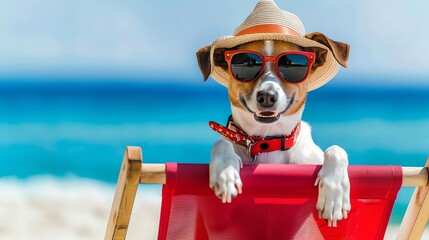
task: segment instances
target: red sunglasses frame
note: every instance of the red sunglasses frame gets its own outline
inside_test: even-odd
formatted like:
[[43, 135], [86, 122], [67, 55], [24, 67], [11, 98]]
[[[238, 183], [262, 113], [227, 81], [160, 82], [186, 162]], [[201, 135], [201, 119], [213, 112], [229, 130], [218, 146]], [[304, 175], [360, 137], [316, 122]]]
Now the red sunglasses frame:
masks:
[[[240, 82], [246, 82], [244, 83], [253, 82], [261, 76], [264, 71], [266, 63], [271, 62], [275, 63], [276, 73], [280, 79], [286, 82], [295, 84], [303, 82], [307, 79], [310, 72], [312, 66], [315, 61], [315, 52], [298, 51], [284, 52], [276, 56], [265, 56], [258, 52], [249, 50], [228, 50], [230, 51], [225, 51], [224, 55], [226, 62], [227, 60], [229, 70], [234, 79]], [[258, 75], [254, 79], [247, 81], [243, 81], [236, 78], [232, 71], [231, 65], [231, 61], [234, 55], [241, 53], [250, 53], [255, 54], [261, 57], [262, 61], [262, 67]], [[308, 67], [307, 72], [305, 76], [302, 80], [295, 82], [289, 81], [281, 76], [278, 66], [278, 62], [279, 58], [283, 56], [289, 54], [296, 54], [301, 55], [306, 57], [308, 61]]]

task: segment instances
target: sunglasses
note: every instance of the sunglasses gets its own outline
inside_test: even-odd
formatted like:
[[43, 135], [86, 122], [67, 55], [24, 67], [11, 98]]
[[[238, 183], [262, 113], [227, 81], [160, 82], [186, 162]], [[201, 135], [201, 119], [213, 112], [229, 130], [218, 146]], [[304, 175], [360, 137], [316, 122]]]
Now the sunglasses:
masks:
[[235, 79], [241, 82], [251, 82], [259, 78], [263, 72], [266, 64], [266, 62], [274, 62], [277, 75], [284, 81], [291, 83], [298, 83], [303, 81], [308, 77], [311, 67], [315, 60], [315, 53], [311, 52], [298, 51], [290, 52], [284, 52], [276, 56], [264, 56], [257, 52], [246, 50], [231, 50], [225, 52], [225, 59], [231, 72]]

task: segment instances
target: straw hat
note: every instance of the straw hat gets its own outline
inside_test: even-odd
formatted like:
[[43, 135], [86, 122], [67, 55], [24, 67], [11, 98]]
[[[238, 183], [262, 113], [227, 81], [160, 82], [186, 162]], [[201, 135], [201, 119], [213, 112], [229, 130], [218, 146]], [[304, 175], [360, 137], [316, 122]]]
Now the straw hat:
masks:
[[[230, 80], [230, 75], [222, 68], [214, 65], [214, 53], [217, 48], [232, 48], [245, 43], [261, 40], [277, 40], [289, 42], [304, 47], [309, 47], [325, 49], [327, 53], [325, 61], [323, 65], [318, 67], [310, 76], [306, 81], [308, 90], [309, 91], [316, 89], [325, 84], [335, 76], [339, 68], [339, 64], [330, 47], [311, 39], [312, 33], [306, 36], [304, 26], [297, 16], [289, 12], [283, 10], [278, 7], [273, 0], [260, 0], [247, 18], [236, 29], [233, 36], [224, 36], [217, 39], [212, 43], [210, 50], [210, 59], [211, 69], [210, 76], [219, 83], [227, 87]], [[336, 42], [329, 39], [329, 41]]]

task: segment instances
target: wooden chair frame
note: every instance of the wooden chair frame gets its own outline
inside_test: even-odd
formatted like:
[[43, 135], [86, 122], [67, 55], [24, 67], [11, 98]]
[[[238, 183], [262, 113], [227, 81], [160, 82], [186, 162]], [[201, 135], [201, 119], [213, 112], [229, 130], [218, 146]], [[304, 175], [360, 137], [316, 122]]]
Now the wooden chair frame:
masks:
[[[106, 232], [105, 240], [113, 240], [125, 239], [127, 232], [137, 190], [139, 184], [166, 184], [165, 164], [143, 164], [142, 151], [140, 147], [134, 147], [130, 146], [126, 148], [121, 168]], [[429, 193], [428, 178], [429, 158], [424, 167], [403, 167], [403, 179], [402, 186], [414, 186], [415, 189], [410, 201], [398, 233], [397, 239], [420, 239], [423, 233], [429, 218]]]

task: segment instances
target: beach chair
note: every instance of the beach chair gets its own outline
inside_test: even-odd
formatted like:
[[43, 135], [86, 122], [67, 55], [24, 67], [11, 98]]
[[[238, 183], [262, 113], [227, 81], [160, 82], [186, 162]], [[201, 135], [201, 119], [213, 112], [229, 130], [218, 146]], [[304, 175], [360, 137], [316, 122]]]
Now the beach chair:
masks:
[[138, 147], [127, 147], [123, 160], [108, 224], [105, 239], [125, 239], [137, 189], [139, 184], [163, 184], [162, 203], [158, 239], [365, 239], [383, 239], [397, 193], [402, 186], [416, 186], [396, 239], [420, 239], [422, 235], [429, 217], [428, 176], [429, 159], [425, 167], [378, 166], [349, 166], [349, 175], [351, 186], [351, 199], [352, 209], [347, 219], [339, 221], [336, 228], [328, 227], [326, 221], [318, 218], [316, 209], [317, 193], [318, 189], [313, 184], [320, 166], [316, 165], [275, 165], [269, 164], [245, 165], [240, 172], [244, 186], [243, 191], [231, 204], [222, 204], [208, 186], [208, 164], [179, 164], [175, 163], [157, 164], [142, 164], [142, 150]]

